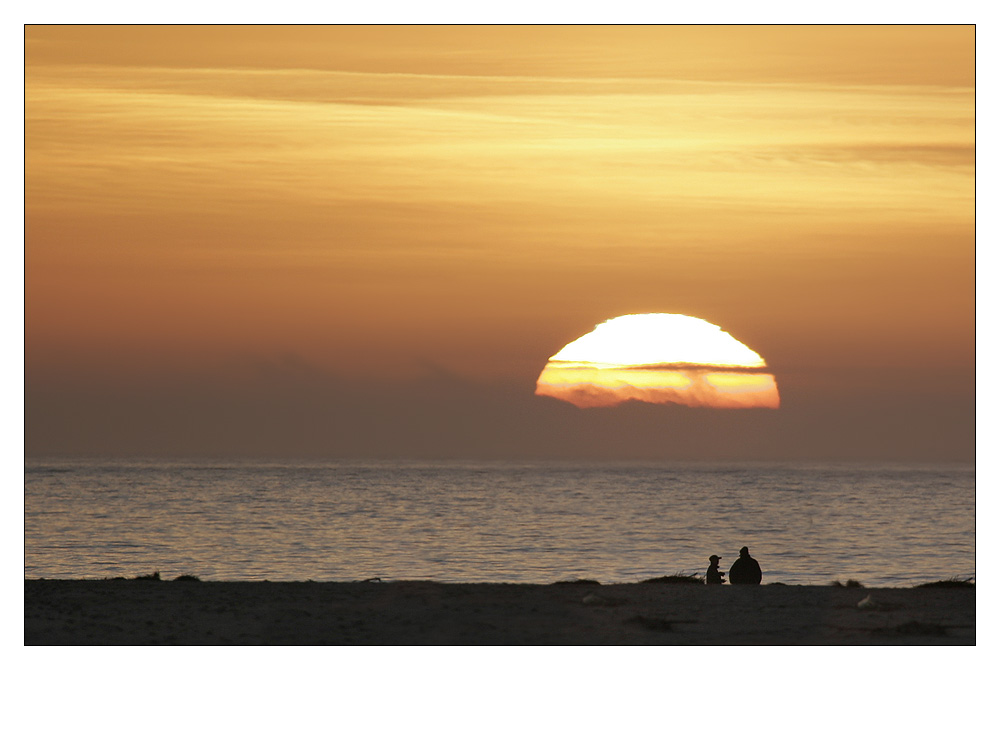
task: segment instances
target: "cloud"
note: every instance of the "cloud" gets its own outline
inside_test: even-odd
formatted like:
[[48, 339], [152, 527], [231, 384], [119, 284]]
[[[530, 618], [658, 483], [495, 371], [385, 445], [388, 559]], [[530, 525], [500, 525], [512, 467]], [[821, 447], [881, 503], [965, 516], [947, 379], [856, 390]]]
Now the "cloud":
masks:
[[740, 372], [724, 368], [600, 368], [583, 366], [563, 367], [550, 362], [542, 372], [536, 385], [536, 395], [548, 396], [569, 402], [581, 408], [609, 407], [631, 400], [657, 404], [674, 403], [692, 407], [733, 409], [740, 408], [779, 408], [780, 400], [774, 375], [760, 371]]

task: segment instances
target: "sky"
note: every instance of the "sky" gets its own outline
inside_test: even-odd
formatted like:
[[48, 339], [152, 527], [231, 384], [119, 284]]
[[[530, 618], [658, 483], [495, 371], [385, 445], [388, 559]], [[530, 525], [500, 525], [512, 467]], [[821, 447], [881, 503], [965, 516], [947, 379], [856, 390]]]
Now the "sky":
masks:
[[[319, 458], [512, 458], [970, 461], [975, 455], [975, 30], [972, 26], [334, 27], [25, 27], [25, 448], [27, 455]], [[721, 410], [639, 402], [586, 410], [533, 392], [549, 357], [605, 320], [650, 311], [710, 320], [763, 357], [780, 390], [781, 408]]]

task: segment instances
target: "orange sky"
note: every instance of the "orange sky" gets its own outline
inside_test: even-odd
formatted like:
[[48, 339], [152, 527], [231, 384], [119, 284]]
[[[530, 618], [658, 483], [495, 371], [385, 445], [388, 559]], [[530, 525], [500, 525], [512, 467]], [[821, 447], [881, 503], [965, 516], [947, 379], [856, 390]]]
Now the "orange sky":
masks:
[[[28, 454], [85, 453], [707, 457], [972, 459], [974, 447], [975, 89], [973, 27], [309, 27], [28, 27], [25, 36], [26, 432]], [[773, 414], [706, 414], [678, 407], [635, 405], [585, 413], [531, 394], [548, 357], [605, 319], [633, 312], [675, 312], [711, 320], [765, 357], [781, 388], [782, 408]]]

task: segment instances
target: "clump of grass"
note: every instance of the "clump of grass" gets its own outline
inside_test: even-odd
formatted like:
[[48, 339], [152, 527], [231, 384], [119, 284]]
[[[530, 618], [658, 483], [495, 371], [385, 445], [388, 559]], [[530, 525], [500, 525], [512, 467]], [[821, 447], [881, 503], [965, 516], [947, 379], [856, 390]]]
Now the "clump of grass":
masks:
[[918, 588], [971, 588], [975, 586], [974, 580], [974, 576], [968, 578], [962, 579], [955, 577], [949, 579], [921, 584], [914, 587]]
[[686, 584], [704, 584], [704, 578], [696, 574], [685, 574], [677, 573], [677, 574], [649, 579], [642, 581], [642, 583]]
[[173, 580], [176, 581], [199, 582], [201, 579], [194, 575], [185, 574], [177, 577]]
[[839, 580], [835, 580], [832, 585], [836, 587], [859, 588], [864, 588], [863, 584], [858, 581], [854, 579], [848, 579], [847, 584], [842, 584]]
[[591, 579], [571, 579], [567, 580], [556, 581], [554, 585], [600, 585], [599, 581]]
[[153, 580], [157, 581], [161, 580], [160, 575], [158, 571], [155, 571], [151, 574], [139, 576], [136, 576], [134, 580]]

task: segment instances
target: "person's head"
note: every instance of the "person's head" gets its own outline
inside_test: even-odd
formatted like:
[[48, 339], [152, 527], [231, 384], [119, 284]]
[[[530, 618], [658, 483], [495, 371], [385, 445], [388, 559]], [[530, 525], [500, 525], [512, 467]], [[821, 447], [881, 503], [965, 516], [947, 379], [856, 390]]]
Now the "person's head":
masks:
[[713, 565], [717, 565], [720, 560], [719, 556], [715, 555], [711, 555], [709, 559], [711, 564]]
[[749, 552], [748, 547], [745, 546], [740, 549], [740, 556], [743, 557], [749, 557]]

